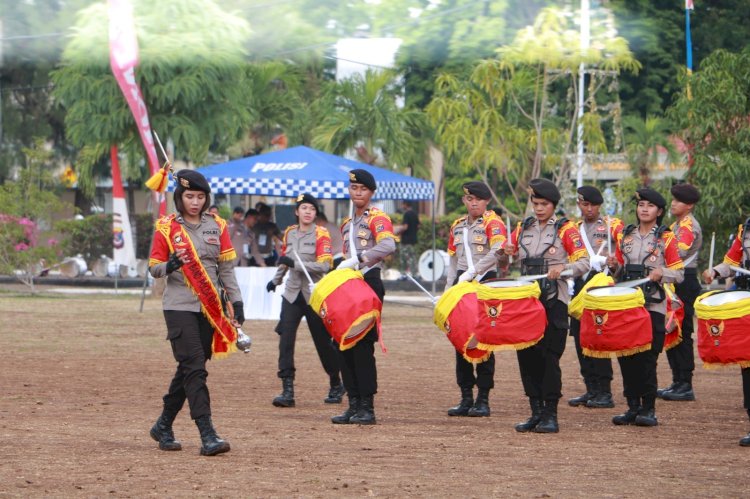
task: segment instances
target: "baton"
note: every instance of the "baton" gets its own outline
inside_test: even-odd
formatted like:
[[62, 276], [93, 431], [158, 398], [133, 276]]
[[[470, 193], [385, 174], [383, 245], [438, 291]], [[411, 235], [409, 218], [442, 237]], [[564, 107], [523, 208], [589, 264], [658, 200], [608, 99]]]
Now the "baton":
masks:
[[710, 248], [709, 263], [709, 267], [708, 267], [711, 271], [713, 268], [714, 255], [715, 243], [715, 232], [712, 232]]
[[406, 273], [405, 275], [421, 290], [430, 297], [431, 300], [434, 305], [438, 299], [434, 296], [417, 281], [410, 273]]
[[154, 129], [153, 133], [157, 143], [165, 159], [167, 164], [171, 166], [171, 162], [160, 140], [158, 135]]

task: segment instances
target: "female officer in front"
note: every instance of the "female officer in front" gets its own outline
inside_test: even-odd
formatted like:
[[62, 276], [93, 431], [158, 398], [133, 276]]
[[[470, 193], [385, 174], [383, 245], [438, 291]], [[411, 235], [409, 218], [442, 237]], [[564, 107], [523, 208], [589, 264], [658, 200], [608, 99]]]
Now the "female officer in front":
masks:
[[[163, 412], [149, 433], [162, 450], [181, 450], [181, 444], [173, 437], [172, 424], [187, 398], [191, 417], [195, 421], [201, 436], [201, 455], [216, 455], [230, 450], [230, 444], [218, 437], [212, 424], [209, 393], [206, 382], [207, 377], [206, 362], [214, 354], [221, 356], [235, 350], [236, 332], [233, 327], [244, 323], [243, 303], [234, 272], [235, 251], [232, 246], [226, 222], [218, 216], [206, 212], [210, 204], [210, 187], [203, 175], [191, 170], [181, 170], [174, 175], [177, 186], [173, 194], [177, 213], [158, 220], [148, 269], [154, 278], [166, 277], [166, 286], [163, 298], [163, 310], [173, 354], [178, 365], [167, 393], [163, 398]], [[221, 280], [233, 306], [233, 323], [229, 324], [223, 314], [219, 293], [220, 285]]]
[[666, 205], [666, 201], [661, 194], [651, 188], [641, 188], [635, 192], [637, 224], [628, 225], [619, 236], [615, 255], [607, 257], [607, 264], [614, 275], [618, 275], [620, 281], [648, 278], [649, 282], [643, 286], [645, 305], [651, 318], [652, 332], [651, 349], [634, 355], [618, 357], [628, 408], [626, 412], [613, 418], [612, 422], [617, 425], [657, 426], [658, 421], [655, 415], [655, 404], [657, 385], [657, 359], [664, 345], [666, 304], [662, 283], [681, 283], [684, 277], [684, 266], [679, 254], [677, 242], [672, 232], [661, 223]]

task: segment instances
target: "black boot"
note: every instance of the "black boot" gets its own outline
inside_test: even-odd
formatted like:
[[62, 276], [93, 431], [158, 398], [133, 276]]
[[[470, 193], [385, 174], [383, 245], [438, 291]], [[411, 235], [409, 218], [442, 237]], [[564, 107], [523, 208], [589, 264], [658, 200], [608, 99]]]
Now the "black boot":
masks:
[[544, 400], [544, 408], [541, 419], [533, 431], [537, 433], [559, 433], [559, 427], [557, 419], [557, 415], [558, 399], [553, 400]]
[[488, 401], [489, 395], [489, 389], [479, 388], [476, 400], [473, 405], [468, 412], [468, 416], [473, 417], [490, 417], [490, 409]]
[[331, 418], [332, 423], [337, 424], [349, 424], [351, 423], [350, 419], [355, 416], [359, 408], [360, 402], [360, 398], [355, 396], [349, 396], [349, 406], [347, 410], [341, 414], [337, 416]]
[[150, 435], [155, 441], [159, 442], [159, 449], [166, 451], [177, 451], [182, 449], [180, 442], [175, 439], [172, 428], [172, 423], [176, 417], [176, 413], [171, 413], [164, 410], [153, 426], [150, 431]]
[[663, 400], [672, 401], [694, 401], [695, 397], [691, 382], [681, 381], [673, 388], [663, 393], [661, 397]]
[[585, 380], [586, 388], [586, 392], [583, 394], [568, 400], [568, 404], [573, 407], [582, 406], [586, 406], [588, 401], [595, 397], [595, 390], [591, 382]]
[[282, 379], [282, 386], [283, 390], [281, 394], [275, 398], [274, 398], [272, 402], [274, 406], [279, 407], [295, 407], [294, 392], [294, 378], [290, 377], [286, 377]]
[[668, 392], [672, 391], [673, 390], [678, 386], [679, 382], [677, 381], [673, 381], [671, 385], [670, 384], [667, 388], [657, 389], [657, 390], [656, 394], [657, 398], [664, 398], [664, 395]]
[[336, 404], [341, 403], [345, 390], [343, 385], [339, 380], [331, 381], [330, 389], [328, 395], [324, 400], [324, 403], [331, 404]]
[[370, 425], [376, 424], [376, 419], [374, 411], [374, 396], [372, 395], [361, 397], [358, 412], [348, 420], [351, 424]]
[[473, 389], [470, 387], [461, 387], [461, 399], [459, 403], [455, 406], [450, 408], [447, 412], [449, 416], [468, 416], [469, 412], [472, 407], [474, 403], [473, 394]]
[[638, 426], [643, 426], [652, 427], [658, 425], [658, 421], [655, 415], [655, 396], [650, 396], [648, 397], [643, 397], [642, 407], [641, 407], [635, 420], [635, 424]]
[[640, 409], [640, 397], [628, 397], [627, 400], [628, 408], [626, 412], [622, 414], [613, 417], [612, 420], [613, 424], [618, 425], [629, 425], [635, 423], [636, 418]]
[[200, 454], [206, 456], [211, 456], [230, 451], [230, 444], [218, 437], [212, 423], [210, 416], [203, 416], [195, 420], [195, 422], [200, 432], [202, 445], [200, 450]]
[[[750, 433], [747, 434], [749, 435], [747, 435], [741, 439], [740, 438], [739, 444], [740, 446], [749, 447], [750, 447]], [[750, 409], [747, 410], [748, 416], [749, 418], [750, 416]]]
[[529, 400], [531, 411], [531, 416], [526, 421], [515, 425], [515, 430], [518, 432], [528, 432], [533, 430], [540, 423], [544, 406], [542, 400], [537, 398], [529, 398]]
[[586, 407], [591, 408], [613, 408], [615, 405], [612, 396], [611, 392], [607, 391], [600, 391], [591, 399], [586, 403]]

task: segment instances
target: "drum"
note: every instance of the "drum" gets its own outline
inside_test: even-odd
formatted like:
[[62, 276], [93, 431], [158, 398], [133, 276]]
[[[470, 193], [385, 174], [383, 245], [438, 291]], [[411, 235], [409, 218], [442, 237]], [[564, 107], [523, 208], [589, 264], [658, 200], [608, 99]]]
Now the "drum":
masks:
[[328, 332], [339, 345], [340, 350], [346, 350], [357, 344], [373, 326], [377, 326], [380, 333], [380, 320], [382, 308], [382, 302], [372, 289], [365, 281], [362, 273], [352, 269], [333, 270], [320, 280], [315, 286], [310, 301], [310, 306], [321, 318]]
[[490, 351], [519, 350], [532, 346], [542, 339], [547, 323], [546, 312], [539, 298], [541, 291], [537, 281], [488, 280], [477, 285], [478, 317], [475, 333], [478, 348]]
[[568, 314], [575, 319], [580, 320], [581, 315], [583, 312], [583, 299], [587, 290], [593, 287], [611, 286], [615, 283], [612, 277], [602, 272], [599, 272], [589, 279], [584, 285], [581, 290], [576, 296], [572, 298], [568, 306]]
[[583, 312], [580, 319], [580, 342], [584, 355], [591, 357], [607, 358], [633, 355], [651, 349], [652, 331], [650, 316], [644, 305], [645, 301], [641, 288], [606, 286], [590, 288], [583, 293]]
[[682, 323], [685, 313], [683, 303], [676, 293], [674, 284], [670, 283], [664, 285], [667, 308], [665, 318], [665, 337], [664, 350], [668, 350], [678, 345], [682, 340]]
[[479, 303], [477, 297], [477, 288], [479, 284], [475, 282], [463, 282], [449, 288], [440, 298], [435, 306], [433, 320], [437, 327], [445, 333], [448, 339], [454, 347], [467, 361], [475, 363], [482, 362], [488, 359], [492, 352], [478, 347], [478, 341], [474, 334], [479, 315]]
[[433, 274], [436, 281], [445, 276], [449, 267], [449, 257], [448, 253], [442, 250], [437, 250], [435, 251], [429, 250], [424, 252], [423, 252], [418, 261], [418, 267], [419, 277], [424, 281], [429, 282], [433, 282]]
[[723, 365], [738, 365], [744, 368], [750, 366], [750, 291], [720, 291], [707, 293], [698, 297], [695, 303], [695, 310], [698, 326], [697, 334], [698, 352], [704, 363], [704, 367], [717, 367]]
[[73, 278], [77, 277], [82, 276], [86, 273], [87, 269], [87, 265], [84, 259], [80, 257], [71, 257], [65, 259], [60, 265], [59, 267], [61, 275], [69, 278]]

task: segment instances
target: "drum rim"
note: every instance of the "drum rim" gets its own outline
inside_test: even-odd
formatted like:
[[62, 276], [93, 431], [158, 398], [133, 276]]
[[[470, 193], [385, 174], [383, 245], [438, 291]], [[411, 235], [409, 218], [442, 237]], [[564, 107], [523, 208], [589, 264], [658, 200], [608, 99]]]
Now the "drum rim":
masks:
[[[750, 290], [721, 290], [701, 298], [700, 301], [703, 305], [711, 307], [725, 305], [729, 303], [735, 303], [742, 300], [750, 299]], [[713, 304], [706, 301], [714, 297], [726, 295], [731, 293], [746, 293], [746, 296], [737, 299], [737, 300], [721, 303]]]
[[[479, 282], [479, 284], [490, 287], [495, 288], [501, 288], [520, 287], [529, 285], [533, 285], [533, 281], [523, 281], [515, 279], [501, 278], [494, 278], [496, 279], [491, 279], [484, 281]], [[493, 283], [499, 283], [497, 282], [518, 283], [518, 286], [492, 286]]]
[[[587, 289], [584, 291], [592, 296], [601, 297], [626, 296], [627, 295], [636, 294], [637, 290], [634, 288], [625, 287], [605, 286], [596, 286]], [[608, 289], [617, 290], [617, 293], [608, 294], [604, 294], [592, 293], [594, 291], [605, 290], [603, 289]]]

